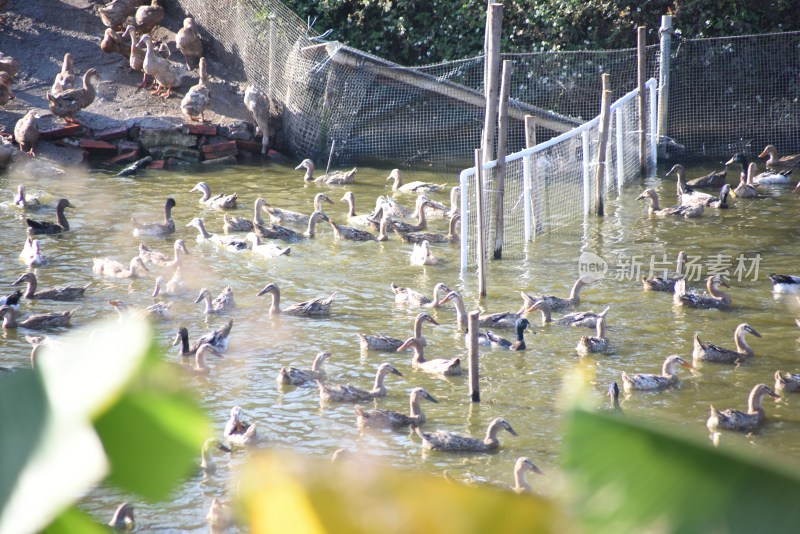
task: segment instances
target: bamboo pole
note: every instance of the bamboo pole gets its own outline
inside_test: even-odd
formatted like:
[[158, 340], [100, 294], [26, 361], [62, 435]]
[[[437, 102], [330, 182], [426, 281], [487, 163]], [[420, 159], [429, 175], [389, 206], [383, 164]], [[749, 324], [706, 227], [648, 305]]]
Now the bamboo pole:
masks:
[[494, 3], [489, 5], [487, 27], [490, 33], [486, 40], [487, 44], [487, 57], [488, 67], [484, 72], [489, 76], [484, 81], [484, 86], [487, 87], [484, 126], [481, 145], [485, 162], [491, 161], [491, 157], [494, 153], [497, 107], [500, 59], [500, 40], [502, 28], [502, 22], [503, 4]]
[[598, 152], [595, 178], [596, 192], [596, 216], [604, 216], [604, 180], [606, 168], [608, 137], [609, 139], [610, 117], [611, 92], [608, 88], [610, 75], [607, 73], [602, 74], [602, 92], [598, 147]]
[[479, 293], [481, 297], [486, 296], [485, 254], [485, 239], [483, 202], [483, 185], [484, 181], [483, 164], [483, 154], [481, 149], [475, 149], [475, 164], [476, 168], [475, 177], [476, 185], [475, 189], [476, 193], [476, 245], [478, 281]]
[[[537, 178], [537, 154], [533, 154], [530, 159], [530, 181], [531, 197], [530, 202], [532, 214], [532, 226], [534, 230], [534, 235], [538, 234], [542, 231], [541, 222], [541, 191], [539, 182]], [[536, 132], [537, 122], [535, 117], [527, 114], [525, 122], [526, 149], [537, 145]]]
[[666, 136], [668, 113], [668, 106], [670, 75], [671, 57], [672, 15], [664, 15], [661, 20], [660, 35], [660, 55], [659, 78], [658, 112], [657, 133], [658, 151], [660, 156], [665, 157], [665, 145], [663, 141]]
[[502, 76], [498, 115], [497, 167], [494, 184], [495, 194], [495, 241], [493, 259], [502, 259], [502, 253], [504, 233], [504, 186], [506, 169], [508, 114], [508, 102], [510, 94], [510, 87], [513, 62], [505, 59], [502, 66]]
[[646, 26], [639, 26], [637, 29], [637, 74], [638, 96], [639, 147], [639, 161], [640, 173], [643, 177], [647, 170], [647, 163], [645, 158], [647, 125], [646, 116], [646, 90], [645, 86], [646, 80]]
[[469, 389], [470, 397], [472, 402], [480, 402], [479, 371], [479, 345], [478, 340], [479, 324], [479, 311], [473, 311], [468, 314], [469, 343], [468, 346], [469, 370]]

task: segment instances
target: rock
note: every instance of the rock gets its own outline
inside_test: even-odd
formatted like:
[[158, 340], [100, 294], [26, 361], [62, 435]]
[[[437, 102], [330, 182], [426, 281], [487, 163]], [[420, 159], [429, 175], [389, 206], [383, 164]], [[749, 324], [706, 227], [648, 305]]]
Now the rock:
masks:
[[201, 162], [201, 152], [197, 149], [178, 146], [160, 146], [158, 147], [154, 147], [149, 150], [150, 154], [155, 160], [171, 158], [175, 158], [186, 161], [193, 162]]
[[182, 124], [178, 129], [181, 133], [188, 134], [210, 136], [217, 136], [217, 127], [213, 125], [207, 124], [190, 124]]
[[196, 146], [197, 140], [196, 136], [179, 132], [173, 129], [140, 129], [138, 141], [145, 149], [150, 149], [154, 147], [161, 147], [165, 146], [182, 147], [186, 148]]
[[208, 160], [201, 162], [205, 165], [221, 165], [236, 164], [238, 159], [234, 156], [227, 156]]
[[218, 134], [230, 140], [243, 140], [248, 141], [253, 139], [254, 135], [253, 126], [246, 122], [238, 121], [228, 125], [220, 125], [218, 129]]
[[106, 141], [120, 139], [128, 137], [128, 130], [127, 126], [124, 125], [100, 131], [95, 133], [94, 138], [99, 141]]

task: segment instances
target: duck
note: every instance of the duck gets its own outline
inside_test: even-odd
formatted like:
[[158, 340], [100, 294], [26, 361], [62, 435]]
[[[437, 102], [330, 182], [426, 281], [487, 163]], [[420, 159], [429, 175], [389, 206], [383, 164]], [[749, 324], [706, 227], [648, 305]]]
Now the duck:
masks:
[[8, 329], [20, 327], [30, 329], [43, 329], [59, 327], [66, 327], [70, 326], [70, 318], [77, 312], [78, 308], [62, 312], [57, 312], [41, 314], [31, 315], [18, 323], [16, 311], [12, 306], [5, 305], [0, 308], [0, 316], [3, 320], [3, 328]]
[[652, 374], [643, 374], [637, 373], [630, 377], [624, 370], [621, 375], [625, 392], [636, 390], [646, 390], [650, 391], [667, 389], [677, 385], [679, 381], [676, 371], [678, 366], [694, 371], [694, 367], [677, 355], [671, 355], [665, 359], [662, 368], [662, 372], [660, 375]]
[[727, 409], [723, 411], [719, 411], [712, 406], [710, 408], [710, 415], [707, 421], [707, 428], [712, 432], [719, 429], [733, 430], [737, 431], [752, 432], [756, 430], [765, 419], [765, 414], [762, 404], [762, 399], [766, 394], [776, 399], [781, 397], [765, 384], [757, 384], [751, 391], [748, 400], [748, 409], [747, 413], [742, 412], [734, 409]]
[[232, 252], [240, 252], [248, 249], [248, 241], [231, 235], [224, 235], [212, 234], [207, 231], [204, 225], [204, 218], [194, 217], [185, 227], [195, 227], [198, 231], [197, 242], [211, 242], [223, 247]]
[[[141, 46], [143, 42], [147, 48], [143, 62], [143, 72], [148, 75], [152, 76], [156, 81], [158, 85], [157, 89], [151, 92], [151, 94], [159, 95], [166, 99], [171, 95], [173, 87], [179, 86], [183, 78], [187, 76], [188, 72], [180, 65], [172, 62], [158, 55], [150, 35], [144, 34], [140, 39], [136, 46]], [[161, 93], [165, 91], [163, 95]]]
[[608, 341], [605, 334], [605, 318], [602, 316], [598, 316], [596, 324], [596, 336], [582, 336], [576, 346], [576, 350], [579, 354], [584, 355], [592, 353], [605, 353], [608, 348]]
[[47, 262], [47, 258], [41, 250], [41, 245], [39, 239], [32, 239], [29, 235], [26, 239], [24, 247], [19, 256], [20, 258], [26, 266], [31, 267], [39, 266], [43, 265]]
[[137, 45], [138, 41], [135, 27], [128, 24], [121, 38], [130, 37], [129, 58], [129, 66], [133, 72], [142, 72], [143, 76], [143, 81], [138, 85], [139, 89], [147, 86], [147, 75], [143, 69], [143, 65], [146, 52]]
[[[668, 175], [674, 172], [678, 175], [679, 180], [691, 188], [716, 188], [725, 185], [727, 177], [727, 173], [725, 169], [718, 171], [713, 171], [706, 175], [690, 180], [685, 180], [685, 168], [681, 165], [675, 165], [667, 175]], [[675, 167], [680, 167], [680, 169], [675, 169]]]
[[86, 289], [88, 289], [91, 283], [81, 286], [60, 286], [47, 289], [41, 291], [37, 291], [38, 283], [35, 273], [31, 272], [25, 272], [11, 285], [27, 284], [24, 294], [25, 298], [31, 300], [37, 299], [42, 300], [72, 301], [84, 298]]
[[178, 265], [172, 277], [168, 281], [162, 276], [158, 276], [156, 279], [153, 294], [153, 299], [159, 295], [168, 296], [174, 296], [184, 293], [188, 288], [182, 274], [182, 270], [180, 265]]
[[14, 200], [14, 204], [21, 209], [35, 209], [40, 207], [43, 203], [42, 197], [45, 193], [41, 190], [34, 194], [28, 193], [25, 184], [19, 184]]
[[568, 298], [563, 298], [547, 295], [538, 295], [532, 296], [524, 292], [521, 292], [522, 297], [529, 306], [538, 300], [544, 300], [549, 306], [551, 311], [558, 311], [570, 307], [579, 305], [581, 292], [584, 287], [592, 283], [591, 278], [582, 276], [578, 278], [572, 287]]
[[387, 393], [387, 389], [384, 383], [385, 378], [389, 373], [399, 376], [403, 376], [403, 374], [390, 364], [385, 362], [379, 365], [374, 382], [373, 388], [369, 391], [350, 385], [336, 385], [327, 383], [317, 380], [321, 402], [355, 402], [364, 401], [379, 397], [385, 397]]
[[17, 290], [9, 294], [1, 297], [0, 298], [0, 306], [7, 305], [13, 307], [18, 310], [19, 308], [19, 301], [22, 296], [22, 290]]
[[788, 155], [780, 157], [777, 149], [774, 145], [768, 144], [758, 156], [760, 158], [768, 158], [765, 163], [767, 166], [776, 170], [790, 170], [800, 165], [800, 154]]
[[223, 216], [224, 221], [223, 228], [224, 233], [227, 234], [235, 232], [250, 232], [254, 231], [254, 225], [263, 226], [264, 222], [261, 216], [261, 210], [265, 210], [269, 206], [263, 198], [257, 198], [254, 204], [254, 212], [253, 219], [248, 219], [240, 217], [232, 217], [225, 214]]
[[527, 480], [525, 473], [529, 471], [541, 475], [545, 474], [527, 457], [521, 457], [516, 460], [514, 468], [514, 485], [512, 489], [515, 493], [520, 494], [532, 493], [532, 489]]
[[151, 0], [150, 5], [140, 6], [137, 9], [135, 13], [135, 22], [137, 30], [143, 34], [148, 34], [163, 20], [165, 15], [164, 8], [159, 5], [159, 0]]
[[49, 93], [47, 95], [49, 108], [53, 115], [63, 118], [67, 124], [77, 124], [74, 115], [91, 104], [95, 98], [95, 88], [93, 84], [93, 80], [100, 80], [100, 76], [98, 72], [95, 68], [90, 68], [84, 73], [82, 87], [67, 90], [55, 96]]
[[380, 218], [372, 215], [374, 214], [360, 215], [356, 215], [355, 204], [355, 194], [351, 191], [346, 191], [340, 200], [340, 202], [347, 202], [348, 206], [347, 223], [354, 225], [368, 227], [377, 228]]
[[226, 446], [216, 439], [210, 438], [204, 441], [201, 451], [201, 457], [200, 468], [205, 478], [214, 475], [217, 471], [217, 466], [212, 453], [212, 448], [215, 448], [225, 452], [231, 452], [231, 449]]
[[246, 239], [252, 243], [251, 250], [255, 253], [268, 258], [272, 258], [291, 255], [291, 246], [281, 247], [272, 243], [262, 244], [259, 236], [253, 232], [248, 232]]
[[677, 258], [675, 277], [667, 277], [665, 272], [665, 277], [655, 276], [650, 278], [642, 277], [643, 290], [647, 291], [674, 292], [675, 283], [678, 279], [683, 277], [683, 267], [689, 257], [686, 251], [679, 251]]
[[209, 525], [209, 530], [212, 534], [217, 533], [226, 532], [229, 528], [235, 524], [235, 513], [233, 507], [229, 504], [222, 501], [215, 496], [212, 500], [209, 510], [205, 518]]
[[135, 528], [134, 513], [134, 508], [132, 504], [128, 502], [124, 502], [118, 506], [108, 524], [108, 526], [117, 531], [131, 531]]
[[16, 122], [14, 130], [14, 139], [19, 145], [20, 150], [32, 157], [35, 157], [34, 149], [40, 135], [36, 120], [40, 117], [35, 110], [31, 109], [21, 118]]
[[181, 239], [176, 239], [173, 245], [174, 253], [172, 257], [157, 251], [152, 250], [143, 243], [139, 243], [139, 257], [147, 264], [151, 264], [166, 267], [179, 267], [182, 263], [182, 256], [189, 253], [184, 241]]
[[414, 355], [412, 361], [412, 368], [433, 374], [444, 376], [458, 376], [462, 374], [461, 364], [459, 358], [445, 359], [440, 358], [429, 360], [424, 359], [424, 348], [419, 339], [413, 337], [408, 339], [396, 350], [399, 352], [409, 349], [413, 349]]
[[381, 210], [385, 215], [394, 219], [399, 219], [406, 218], [412, 215], [412, 211], [399, 203], [393, 198], [389, 196], [380, 196], [376, 198], [375, 209], [371, 215], [374, 219]]
[[309, 218], [307, 229], [304, 233], [300, 233], [285, 227], [273, 224], [267, 225], [254, 225], [254, 232], [260, 236], [269, 239], [278, 239], [289, 242], [293, 242], [304, 239], [310, 239], [316, 237], [316, 224], [320, 221], [329, 221], [327, 215], [320, 211], [314, 211]]
[[446, 184], [438, 184], [419, 181], [415, 181], [408, 183], [404, 183], [400, 169], [394, 168], [386, 179], [386, 181], [393, 181], [392, 190], [394, 192], [398, 192], [419, 194], [439, 191], [447, 187]]
[[4, 71], [0, 71], [0, 106], [5, 106], [11, 100], [15, 98], [14, 92], [10, 89], [13, 82], [11, 75]]
[[177, 33], [175, 39], [176, 44], [185, 59], [187, 69], [191, 70], [194, 69], [203, 54], [203, 47], [201, 37], [195, 25], [193, 17], [185, 17], [181, 28]]
[[775, 379], [774, 389], [777, 391], [800, 392], [800, 374], [782, 372], [778, 370], [774, 373]]
[[721, 188], [718, 197], [706, 201], [705, 206], [714, 208], [719, 209], [727, 209], [731, 206], [728, 203], [728, 198], [732, 192], [730, 185], [724, 184]]
[[[526, 314], [528, 310], [528, 305], [524, 304], [518, 312], [500, 312], [480, 315], [478, 319], [478, 326], [486, 328], [516, 328], [517, 320]], [[456, 321], [460, 328], [467, 329], [468, 323], [466, 308], [461, 294], [455, 291], [451, 291], [440, 301], [440, 305], [452, 301], [456, 309]]]
[[604, 407], [599, 408], [599, 411], [604, 412], [616, 413], [624, 415], [624, 413], [619, 400], [619, 394], [620, 394], [618, 385], [616, 381], [613, 381], [609, 386], [606, 394], [609, 398], [609, 405]]
[[137, 9], [141, 4], [141, 0], [112, 0], [99, 9], [99, 14], [104, 25], [111, 28], [118, 28], [124, 23], [129, 16], [134, 16]]
[[355, 167], [349, 171], [336, 171], [314, 178], [313, 174], [315, 167], [312, 159], [304, 159], [294, 170], [305, 168], [306, 170], [304, 177], [304, 182], [309, 182], [322, 183], [330, 185], [344, 185], [354, 183], [357, 168]]
[[224, 356], [219, 352], [209, 343], [202, 343], [197, 349], [195, 353], [195, 359], [194, 366], [189, 368], [190, 373], [197, 375], [210, 375], [210, 369], [207, 364], [206, 356], [209, 354], [222, 358]]
[[[605, 316], [611, 307], [607, 305], [599, 314], [592, 311], [576, 312], [567, 314], [557, 319], [555, 323], [559, 325], [564, 325], [574, 327], [581, 327], [596, 328], [597, 318], [601, 316]], [[542, 313], [543, 324], [553, 322], [550, 307], [546, 300], [535, 300], [531, 306], [527, 308], [527, 311], [533, 311], [538, 310]]]
[[29, 235], [46, 235], [63, 233], [70, 230], [69, 223], [64, 213], [64, 209], [74, 207], [67, 198], [60, 198], [56, 205], [56, 222], [34, 220], [26, 217], [27, 231]]
[[771, 273], [770, 272], [769, 277], [772, 283], [773, 293], [778, 294], [783, 294], [800, 293], [800, 276]]
[[732, 304], [732, 298], [720, 289], [720, 286], [730, 287], [723, 277], [719, 275], [713, 275], [708, 277], [706, 282], [708, 295], [700, 295], [693, 292], [688, 293], [685, 286], [686, 282], [685, 279], [676, 280], [673, 298], [673, 302], [678, 305], [693, 308], [711, 309], [712, 308], [726, 310], [730, 308]]
[[[434, 201], [423, 194], [418, 197], [428, 202], [425, 208], [427, 219], [450, 219], [455, 215], [460, 213], [459, 208], [459, 198], [461, 190], [460, 186], [453, 186], [450, 191], [450, 206], [448, 207], [443, 204]], [[415, 211], [411, 216], [418, 216], [417, 210], [419, 209], [419, 204], [415, 204]]]
[[665, 176], [669, 176], [675, 173], [677, 180], [677, 185], [678, 201], [680, 205], [692, 203], [703, 203], [714, 198], [712, 195], [698, 191], [694, 191], [693, 187], [688, 185], [685, 179], [685, 170], [683, 166], [679, 164], [675, 164], [666, 174]]
[[139, 269], [146, 271], [150, 271], [139, 256], [137, 256], [131, 259], [128, 267], [118, 261], [107, 258], [93, 258], [93, 272], [99, 274], [110, 277], [119, 278], [139, 278]]
[[269, 283], [255, 296], [261, 296], [267, 294], [272, 295], [272, 302], [269, 311], [270, 315], [282, 314], [303, 317], [326, 317], [330, 315], [331, 304], [337, 295], [336, 291], [328, 297], [319, 297], [292, 305], [284, 309], [280, 309], [280, 290], [276, 283]]
[[411, 288], [399, 286], [393, 282], [389, 284], [394, 296], [395, 304], [405, 304], [416, 307], [422, 306], [434, 308], [440, 306], [439, 296], [443, 291], [446, 295], [451, 290], [443, 283], [438, 283], [434, 286], [432, 299]]
[[500, 444], [497, 435], [501, 429], [505, 429], [514, 436], [518, 435], [505, 418], [497, 417], [489, 424], [485, 438], [482, 440], [454, 432], [441, 431], [429, 433], [423, 432], [419, 427], [415, 427], [415, 432], [422, 440], [423, 447], [433, 450], [442, 451], [451, 451], [455, 452], [464, 451], [484, 452], [498, 449]]
[[231, 286], [226, 286], [218, 296], [212, 300], [212, 296], [210, 292], [207, 288], [202, 288], [194, 303], [198, 303], [204, 300], [204, 314], [217, 314], [227, 312], [235, 307], [235, 302]]
[[790, 176], [794, 169], [785, 169], [778, 172], [769, 171], [769, 170], [756, 174], [757, 170], [757, 167], [755, 163], [751, 163], [748, 167], [748, 185], [753, 186], [778, 185], [785, 185], [789, 184], [793, 181]]
[[175, 225], [171, 213], [176, 204], [175, 200], [171, 197], [166, 200], [164, 207], [164, 223], [141, 223], [134, 217], [130, 217], [134, 228], [133, 233], [134, 237], [147, 236], [162, 236], [169, 235], [175, 232]]
[[203, 193], [199, 201], [199, 202], [209, 207], [221, 209], [235, 209], [237, 206], [237, 202], [238, 194], [236, 193], [226, 195], [222, 193], [216, 195], [212, 197], [210, 188], [206, 182], [199, 182], [189, 191], [193, 192], [197, 191]]
[[367, 231], [355, 227], [338, 224], [329, 217], [328, 222], [333, 230], [334, 238], [337, 240], [366, 241], [377, 241], [377, 237], [373, 234]]
[[243, 100], [246, 107], [251, 114], [257, 127], [256, 133], [261, 133], [262, 139], [262, 145], [261, 152], [262, 156], [266, 156], [270, 140], [270, 129], [269, 125], [270, 115], [270, 101], [266, 94], [252, 84], [246, 87]]
[[409, 261], [411, 265], [421, 266], [439, 264], [439, 259], [435, 256], [434, 256], [430, 249], [429, 243], [426, 239], [419, 243], [414, 243], [412, 252], [410, 254]]
[[311, 381], [324, 380], [326, 374], [322, 366], [332, 354], [325, 351], [317, 353], [310, 369], [302, 369], [294, 367], [289, 367], [285, 366], [281, 368], [276, 379], [277, 384], [294, 385], [302, 385]]
[[181, 101], [180, 106], [181, 112], [192, 121], [206, 122], [204, 115], [211, 105], [211, 90], [208, 84], [208, 77], [205, 57], [201, 57], [199, 61], [199, 79], [198, 83], [189, 88]]
[[242, 421], [242, 410], [241, 406], [234, 406], [231, 411], [230, 415], [223, 432], [224, 440], [230, 445], [243, 446], [247, 446], [255, 444], [257, 439], [256, 423], [246, 423]]
[[708, 342], [701, 342], [699, 334], [695, 333], [693, 344], [693, 358], [696, 360], [721, 363], [737, 363], [755, 355], [752, 348], [746, 343], [745, 338], [746, 334], [750, 333], [757, 337], [763, 337], [747, 323], [742, 323], [735, 328], [734, 337], [736, 350], [729, 349], [720, 347]]
[[403, 234], [404, 233], [418, 232], [427, 229], [427, 221], [424, 207], [429, 202], [423, 199], [420, 203], [421, 207], [418, 213], [418, 220], [416, 224], [408, 223], [402, 221], [398, 221], [390, 219], [390, 227], [397, 233]]
[[499, 336], [488, 330], [483, 334], [479, 334], [479, 344], [497, 346], [510, 351], [523, 351], [527, 349], [524, 339], [524, 331], [531, 325], [527, 318], [521, 317], [517, 319], [515, 326], [515, 332], [516, 340], [513, 342]]
[[[403, 345], [404, 341], [400, 339], [389, 337], [382, 334], [369, 335], [361, 333], [357, 334], [360, 341], [360, 346], [362, 350], [372, 350], [396, 352], [399, 347]], [[414, 338], [419, 340], [422, 345], [426, 345], [426, 341], [422, 334], [422, 325], [426, 322], [436, 326], [440, 325], [429, 313], [419, 313], [416, 317], [414, 323]]]
[[414, 387], [410, 393], [410, 410], [408, 415], [396, 411], [383, 409], [365, 410], [358, 404], [354, 405], [357, 421], [357, 425], [360, 430], [367, 428], [388, 428], [397, 429], [409, 426], [418, 426], [424, 423], [427, 419], [420, 405], [422, 399], [437, 403], [439, 402], [422, 387]]
[[637, 200], [650, 199], [651, 203], [648, 209], [648, 213], [657, 217], [674, 216], [686, 218], [693, 218], [701, 216], [704, 210], [703, 204], [687, 204], [661, 209], [659, 203], [659, 197], [655, 190], [651, 189], [647, 189], [637, 197]]
[[171, 310], [172, 302], [157, 302], [142, 309], [132, 310], [125, 301], [114, 299], [107, 302], [118, 312], [121, 323], [132, 313], [140, 317], [144, 317], [163, 320], [171, 317]]
[[748, 164], [748, 158], [742, 153], [736, 153], [731, 159], [726, 162], [726, 165], [738, 163], [741, 166], [740, 179], [739, 183], [733, 191], [733, 195], [739, 198], [754, 198], [758, 196], [756, 189], [750, 182], [750, 178], [754, 176], [757, 171], [757, 167], [754, 163]]
[[230, 319], [224, 326], [207, 333], [195, 341], [196, 342], [190, 346], [187, 327], [181, 327], [179, 328], [173, 341], [172, 346], [181, 345], [179, 355], [186, 357], [193, 356], [202, 344], [207, 343], [219, 352], [223, 352], [228, 349], [229, 337], [233, 324], [233, 319]]
[[[276, 224], [280, 224], [291, 223], [303, 226], [307, 226], [310, 219], [310, 215], [300, 213], [273, 207], [265, 202], [263, 209], [269, 214], [271, 223]], [[323, 212], [322, 203], [335, 204], [328, 196], [323, 193], [317, 193], [314, 198], [314, 211]]]
[[100, 43], [100, 47], [103, 52], [109, 54], [117, 54], [129, 60], [130, 53], [130, 49], [125, 42], [124, 35], [121, 35], [111, 28], [106, 28], [102, 39]]
[[428, 232], [417, 232], [403, 233], [394, 227], [395, 234], [404, 242], [409, 243], [420, 243], [424, 241], [431, 243], [458, 243], [460, 238], [457, 232], [457, 224], [461, 217], [457, 212], [449, 219], [448, 233], [444, 234]]
[[56, 76], [50, 90], [50, 94], [56, 96], [67, 90], [73, 89], [75, 86], [75, 82], [76, 76], [73, 61], [73, 57], [70, 52], [65, 53], [61, 71]]

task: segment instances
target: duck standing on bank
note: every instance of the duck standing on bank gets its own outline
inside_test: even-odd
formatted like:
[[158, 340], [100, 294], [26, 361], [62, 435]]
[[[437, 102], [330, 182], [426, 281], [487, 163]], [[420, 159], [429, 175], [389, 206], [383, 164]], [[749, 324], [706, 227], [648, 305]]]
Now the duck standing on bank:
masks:
[[199, 61], [199, 82], [188, 90], [181, 102], [180, 107], [183, 114], [193, 121], [200, 122], [206, 122], [204, 115], [211, 105], [211, 91], [208, 85], [208, 77], [205, 57], [201, 57]]
[[192, 17], [186, 17], [183, 22], [182, 28], [176, 33], [176, 45], [185, 58], [186, 63], [186, 67], [190, 70], [194, 69], [198, 64], [199, 60], [203, 54], [202, 40]]
[[29, 110], [23, 117], [16, 122], [14, 130], [14, 138], [19, 145], [20, 150], [24, 152], [31, 157], [35, 157], [34, 149], [40, 135], [36, 121], [39, 117], [35, 110]]
[[56, 96], [75, 87], [75, 71], [73, 63], [73, 57], [71, 53], [67, 52], [64, 57], [61, 71], [56, 76], [50, 91], [50, 94]]
[[84, 73], [82, 87], [64, 91], [57, 95], [47, 94], [49, 108], [53, 115], [63, 118], [67, 124], [78, 124], [74, 117], [79, 111], [89, 106], [94, 101], [96, 93], [92, 80], [100, 80], [100, 76], [95, 68], [90, 68]]

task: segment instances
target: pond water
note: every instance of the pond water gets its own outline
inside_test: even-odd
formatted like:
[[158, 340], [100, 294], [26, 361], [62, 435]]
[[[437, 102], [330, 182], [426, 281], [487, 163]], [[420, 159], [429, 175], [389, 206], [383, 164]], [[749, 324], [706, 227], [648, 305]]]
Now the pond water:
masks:
[[[136, 179], [114, 178], [102, 172], [75, 171], [73, 177], [35, 178], [13, 175], [0, 178], [0, 198], [9, 199], [23, 179], [31, 192], [41, 188], [54, 197], [67, 196], [76, 207], [67, 211], [72, 231], [62, 236], [40, 238], [51, 263], [35, 270], [42, 287], [93, 282], [73, 321], [76, 328], [115, 313], [106, 301], [119, 298], [138, 308], [149, 304], [157, 270], [135, 280], [108, 279], [91, 273], [93, 257], [110, 257], [128, 263], [141, 241], [131, 235], [131, 214], [142, 220], [160, 220], [165, 197], [174, 197], [177, 232], [168, 238], [143, 238], [149, 247], [170, 253], [174, 239], [183, 238], [191, 251], [184, 268], [192, 293], [173, 298], [173, 318], [154, 326], [168, 359], [179, 360], [170, 344], [179, 325], [187, 326], [192, 339], [232, 317], [235, 323], [224, 360], [212, 359], [210, 377], [190, 379], [220, 436], [231, 407], [240, 404], [248, 421], [256, 421], [265, 445], [325, 458], [340, 447], [400, 468], [511, 483], [515, 458], [528, 455], [548, 475], [529, 478], [536, 492], [549, 496], [558, 486], [561, 433], [558, 399], [565, 376], [577, 369], [589, 372], [597, 403], [604, 403], [605, 389], [623, 372], [659, 372], [665, 356], [676, 353], [691, 360], [693, 335], [732, 349], [734, 327], [746, 321], [764, 337], [747, 338], [757, 355], [740, 367], [705, 364], [692, 374], [683, 369], [681, 387], [661, 393], [637, 393], [622, 399], [625, 414], [675, 425], [705, 440], [709, 405], [745, 409], [748, 393], [757, 382], [772, 384], [775, 370], [799, 371], [796, 298], [773, 298], [768, 272], [800, 274], [797, 250], [800, 197], [787, 188], [764, 191], [769, 198], [734, 201], [734, 209], [713, 211], [695, 220], [653, 219], [636, 197], [645, 185], [655, 187], [669, 206], [674, 196], [674, 180], [651, 178], [625, 190], [619, 199], [607, 203], [607, 217], [576, 225], [575, 233], [538, 237], [529, 247], [527, 259], [488, 263], [488, 298], [478, 301], [474, 272], [461, 277], [457, 245], [433, 245], [440, 264], [423, 267], [409, 265], [410, 246], [393, 237], [386, 243], [334, 242], [330, 228], [321, 223], [316, 238], [293, 244], [291, 256], [265, 260], [248, 252], [232, 253], [195, 241], [196, 230], [183, 226], [193, 217], [204, 216], [209, 232], [222, 233], [222, 212], [202, 207], [190, 189], [202, 179], [216, 192], [239, 193], [238, 216], [250, 216], [255, 198], [263, 197], [274, 206], [309, 213], [314, 194], [325, 191], [336, 203], [325, 210], [335, 221], [344, 222], [347, 204], [339, 201], [345, 189], [354, 191], [359, 214], [370, 210], [376, 196], [387, 193], [387, 169], [361, 168], [351, 188], [304, 185], [301, 172], [288, 165], [271, 163], [223, 169], [147, 173]], [[405, 339], [418, 309], [394, 304], [389, 282], [429, 293], [438, 281], [462, 292], [468, 309], [515, 310], [521, 305], [520, 291], [567, 296], [578, 273], [578, 258], [584, 251], [596, 254], [608, 262], [607, 276], [584, 289], [578, 309], [599, 311], [608, 304], [609, 354], [579, 358], [574, 349], [579, 337], [592, 331], [542, 323], [539, 314], [532, 315], [525, 353], [483, 349], [481, 361], [481, 404], [470, 403], [466, 376], [441, 379], [411, 370], [411, 353], [361, 352], [356, 334], [380, 332]], [[388, 396], [375, 402], [378, 407], [407, 411], [409, 389], [422, 385], [440, 404], [425, 403], [426, 429], [462, 431], [481, 436], [493, 417], [505, 416], [520, 436], [500, 433], [501, 451], [487, 455], [424, 454], [418, 437], [407, 431], [358, 432], [351, 403], [321, 405], [316, 387], [278, 387], [274, 381], [281, 365], [309, 366], [317, 351], [331, 351], [327, 372], [331, 380], [369, 387], [380, 362], [393, 363], [405, 376], [387, 378]], [[672, 270], [678, 251], [685, 250], [704, 274], [713, 267], [729, 268], [733, 308], [728, 312], [674, 308], [670, 294], [645, 292], [630, 266], [640, 262], [642, 275], [666, 256]], [[220, 473], [210, 481], [190, 477], [168, 503], [136, 503], [137, 523], [142, 530], [206, 531], [205, 516], [212, 498], [224, 494], [235, 468], [246, 463], [242, 451], [219, 456]], [[757, 436], [723, 434], [723, 445], [800, 458], [800, 396], [789, 395], [777, 402], [765, 401], [768, 421]], [[269, 299], [255, 294], [270, 281], [280, 285], [283, 305], [337, 292], [330, 319], [268, 317]], [[430, 312], [442, 325], [425, 328], [427, 357], [467, 357], [463, 333], [456, 328], [454, 308], [449, 304]], [[26, 234], [22, 213], [8, 206], [0, 210], [0, 231], [7, 239], [0, 256], [4, 266], [3, 291], [26, 269], [17, 258]], [[202, 286], [217, 295], [226, 284], [233, 288], [237, 306], [229, 315], [205, 317], [194, 299]], [[0, 345], [0, 366], [27, 365], [30, 349], [21, 330], [4, 332]], [[83, 508], [105, 523], [125, 495], [101, 486], [81, 501]], [[73, 303], [23, 302], [23, 314], [68, 309]], [[414, 174], [413, 179], [455, 183], [458, 175]], [[34, 218], [55, 219], [52, 207], [33, 213]], [[446, 232], [446, 220], [432, 221], [431, 230]], [[395, 195], [402, 204], [413, 205], [413, 196]], [[691, 178], [704, 170], [700, 166], [687, 169]], [[447, 204], [447, 192], [431, 195]]]

